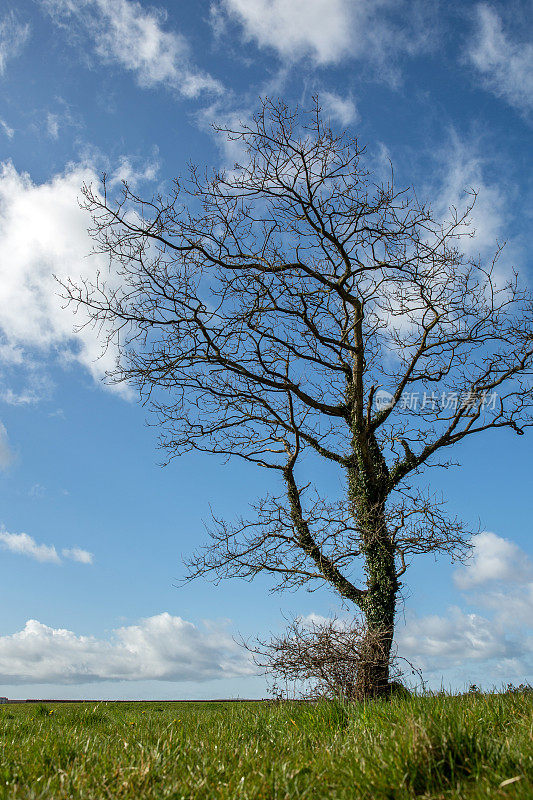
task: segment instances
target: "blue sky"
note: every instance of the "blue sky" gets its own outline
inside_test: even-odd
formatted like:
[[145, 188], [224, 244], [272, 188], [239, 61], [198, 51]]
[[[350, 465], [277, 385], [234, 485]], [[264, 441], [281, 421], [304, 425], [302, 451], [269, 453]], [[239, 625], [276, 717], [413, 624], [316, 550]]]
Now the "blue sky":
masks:
[[[367, 144], [369, 161], [378, 172], [391, 158], [399, 184], [412, 184], [440, 213], [465, 202], [465, 188], [479, 190], [471, 252], [488, 259], [497, 241], [507, 240], [502, 267], [516, 266], [525, 282], [531, 283], [531, 255], [527, 246], [533, 211], [530, 162], [533, 101], [533, 52], [530, 5], [526, 3], [448, 3], [387, 0], [228, 0], [149, 3], [117, 0], [3, 0], [0, 14], [0, 693], [13, 697], [178, 697], [264, 696], [264, 679], [255, 676], [232, 637], [278, 630], [285, 613], [328, 615], [339, 607], [329, 592], [271, 595], [268, 582], [178, 585], [183, 572], [179, 557], [202, 541], [210, 507], [231, 518], [268, 487], [269, 474], [240, 463], [225, 465], [210, 456], [188, 455], [161, 469], [155, 434], [135, 397], [101, 382], [114, 353], [103, 354], [96, 332], [87, 328], [74, 337], [72, 313], [62, 308], [52, 276], [92, 274], [99, 264], [89, 254], [88, 220], [77, 204], [80, 186], [105, 170], [115, 186], [125, 177], [143, 194], [162, 189], [191, 162], [216, 166], [232, 163], [232, 146], [212, 132], [211, 125], [248, 119], [262, 96], [282, 96], [291, 104], [307, 105], [316, 91], [333, 123], [356, 133]], [[459, 515], [483, 528], [467, 567], [422, 557], [410, 567], [398, 631], [399, 651], [421, 666], [432, 686], [533, 681], [533, 581], [531, 439], [500, 431], [461, 445], [454, 455], [463, 466], [431, 477]]]

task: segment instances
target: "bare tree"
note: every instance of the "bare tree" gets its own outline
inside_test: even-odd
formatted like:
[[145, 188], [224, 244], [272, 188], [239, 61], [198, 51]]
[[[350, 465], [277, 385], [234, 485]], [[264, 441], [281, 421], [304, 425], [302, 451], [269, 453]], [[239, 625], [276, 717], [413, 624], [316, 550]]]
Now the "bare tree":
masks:
[[[488, 265], [461, 252], [472, 204], [462, 214], [452, 207], [448, 221], [440, 222], [412, 191], [377, 182], [364, 166], [364, 149], [346, 133], [334, 133], [323, 120], [317, 101], [312, 113], [299, 115], [280, 102], [265, 101], [252, 123], [220, 132], [243, 146], [243, 163], [230, 171], [203, 176], [194, 169], [184, 187], [176, 180], [169, 195], [142, 199], [125, 184], [117, 201], [89, 186], [83, 187], [84, 203], [92, 215], [96, 250], [110, 255], [112, 278], [64, 284], [66, 298], [89, 311], [89, 319], [118, 340], [121, 356], [113, 379], [132, 382], [155, 411], [169, 459], [193, 449], [241, 459], [277, 473], [280, 488], [257, 503], [253, 517], [230, 523], [215, 519], [209, 543], [191, 558], [189, 577], [253, 577], [268, 572], [279, 589], [330, 585], [346, 604], [357, 607], [365, 617], [371, 668], [360, 671], [358, 693], [368, 697], [386, 692], [400, 580], [414, 554], [443, 552], [459, 558], [468, 549], [468, 532], [431, 496], [416, 488], [419, 473], [429, 466], [449, 464], [447, 452], [465, 438], [495, 428], [510, 428], [520, 435], [532, 422], [533, 302], [514, 275], [504, 281], [495, 269], [497, 257]], [[317, 458], [339, 469], [347, 490], [340, 500], [324, 497], [316, 488]]]

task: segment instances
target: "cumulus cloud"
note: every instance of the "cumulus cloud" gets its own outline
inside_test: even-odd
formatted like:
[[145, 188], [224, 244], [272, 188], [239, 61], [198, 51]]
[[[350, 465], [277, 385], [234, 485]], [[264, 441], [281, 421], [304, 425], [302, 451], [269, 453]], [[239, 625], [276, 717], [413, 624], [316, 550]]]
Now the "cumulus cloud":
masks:
[[532, 627], [533, 613], [533, 580], [528, 580], [515, 585], [503, 582], [488, 589], [484, 590], [482, 594], [478, 594], [476, 598], [480, 605], [493, 612], [493, 620], [509, 629], [518, 629], [523, 626]]
[[[27, 372], [29, 385], [17, 392], [4, 390], [4, 399], [11, 403], [35, 401], [40, 392], [48, 392], [49, 385], [39, 366], [45, 356], [52, 356], [64, 363], [79, 362], [97, 381], [115, 364], [116, 354], [112, 347], [104, 353], [95, 331], [89, 326], [74, 336], [73, 329], [81, 320], [71, 310], [63, 308], [54, 274], [61, 278], [94, 275], [97, 268], [107, 269], [105, 263], [94, 257], [88, 258], [93, 244], [86, 230], [90, 221], [77, 202], [83, 182], [98, 184], [99, 178], [94, 168], [87, 164], [70, 164], [65, 171], [40, 184], [34, 183], [28, 174], [18, 172], [11, 163], [0, 164], [0, 366]], [[127, 386], [114, 388], [128, 396]]]
[[352, 4], [346, 0], [296, 0], [290, 4], [281, 0], [224, 0], [220, 7], [240, 22], [248, 39], [254, 39], [261, 46], [268, 46], [277, 50], [281, 56], [291, 59], [310, 53], [318, 63], [336, 62], [348, 54], [350, 44], [351, 12], [350, 8]]
[[470, 227], [464, 229], [464, 233], [475, 232], [472, 237], [462, 237], [461, 248], [468, 256], [474, 256], [480, 253], [486, 256], [493, 255], [497, 241], [505, 237], [507, 225], [509, 221], [509, 210], [513, 201], [508, 189], [494, 179], [488, 179], [487, 174], [494, 166], [494, 160], [482, 151], [481, 143], [474, 138], [466, 141], [458, 136], [454, 130], [450, 130], [448, 140], [436, 154], [435, 183], [425, 188], [425, 196], [433, 196], [435, 213], [441, 218], [449, 218], [449, 209], [454, 207], [461, 212], [472, 200], [472, 190], [478, 193], [470, 219]]
[[464, 591], [496, 582], [508, 582], [517, 585], [521, 584], [528, 580], [533, 580], [533, 568], [529, 560], [517, 544], [490, 532], [483, 532], [473, 537], [473, 554], [468, 564], [464, 567], [455, 571], [454, 580], [457, 586]]
[[483, 3], [476, 7], [476, 32], [468, 47], [467, 58], [480, 75], [486, 88], [522, 112], [530, 112], [533, 108], [533, 43], [513, 41], [503, 28], [502, 21], [497, 12], [489, 4]]
[[113, 188], [122, 182], [127, 182], [131, 188], [135, 188], [142, 182], [155, 180], [159, 169], [159, 163], [155, 157], [153, 158], [140, 168], [127, 156], [120, 156], [119, 162], [114, 171], [109, 177], [107, 186]]
[[[482, 256], [488, 259], [494, 255], [497, 243], [507, 242], [504, 254], [506, 263], [518, 258], [522, 250], [521, 235], [529, 230], [521, 222], [524, 218], [524, 204], [522, 199], [519, 214], [516, 209], [520, 201], [518, 189], [509, 176], [508, 165], [501, 154], [490, 144], [488, 139], [474, 131], [466, 135], [461, 135], [450, 125], [439, 146], [433, 146], [421, 154], [423, 159], [418, 163], [411, 152], [408, 167], [411, 175], [406, 180], [413, 180], [420, 198], [429, 199], [436, 219], [450, 219], [450, 210], [455, 208], [461, 214], [473, 200], [473, 191], [477, 196], [469, 219], [470, 225], [462, 228], [461, 250], [471, 257]], [[381, 142], [375, 156], [374, 169], [382, 181], [390, 180], [390, 163], [398, 163], [397, 155]]]
[[[61, 563], [61, 559], [54, 545], [38, 544], [34, 538], [26, 533], [10, 533], [4, 530], [0, 530], [0, 547], [12, 553], [29, 557], [40, 562], [45, 562], [59, 564]], [[84, 564], [92, 564], [94, 559], [93, 554], [78, 547], [66, 548], [62, 550], [62, 557]]]
[[400, 653], [432, 676], [441, 676], [451, 670], [469, 680], [481, 681], [480, 675], [487, 681], [497, 682], [515, 679], [521, 682], [533, 679], [533, 639], [531, 635], [533, 624], [533, 566], [525, 553], [517, 544], [490, 532], [484, 532], [474, 537], [472, 557], [466, 565], [455, 570], [454, 581], [462, 591], [471, 593], [464, 598], [471, 605], [483, 609], [484, 613], [452, 607], [444, 614], [419, 617], [413, 614], [407, 617], [405, 626], [398, 629], [398, 644]]
[[127, 681], [150, 680], [173, 681], [197, 681], [251, 675], [255, 670], [242, 650], [225, 630], [208, 625], [201, 629], [180, 617], [165, 612], [142, 620], [138, 624], [116, 629], [108, 639], [79, 635], [68, 630], [53, 628], [34, 620], [29, 620], [20, 632], [0, 637], [0, 683], [11, 684], [36, 683], [78, 684], [99, 681]]
[[466, 612], [455, 606], [448, 609], [446, 614], [420, 617], [413, 615], [407, 616], [405, 627], [398, 629], [397, 641], [400, 655], [422, 670], [424, 677], [437, 685], [444, 679], [452, 679], [455, 685], [474, 683], [489, 685], [497, 685], [507, 682], [530, 682], [533, 678], [533, 640], [526, 630], [510, 630], [499, 621], [480, 614]]
[[490, 532], [483, 532], [475, 537], [472, 557], [464, 568], [457, 569], [454, 577], [455, 583], [462, 591], [471, 593], [472, 599], [480, 606], [492, 612], [494, 624], [504, 630], [519, 630], [522, 626], [533, 627], [533, 563], [524, 551], [515, 543]]
[[452, 607], [446, 616], [430, 615], [420, 618], [412, 617], [400, 637], [401, 652], [430, 664], [436, 663], [441, 666], [451, 663], [460, 665], [465, 659], [477, 661], [502, 657], [516, 654], [502, 636], [500, 631], [496, 630], [489, 620], [474, 613], [466, 613], [457, 607]]
[[[19, 392], [11, 387], [6, 388], [0, 392], [0, 400], [8, 405], [19, 406], [25, 406], [34, 404], [50, 394], [52, 387], [51, 382], [45, 375], [39, 374], [32, 374], [29, 369], [30, 375], [26, 377], [27, 384]], [[13, 351], [6, 345], [0, 355], [0, 364], [4, 362], [13, 363], [11, 358]]]
[[233, 140], [215, 131], [213, 126], [218, 126], [232, 130], [240, 130], [243, 124], [251, 124], [253, 113], [250, 108], [244, 108], [232, 109], [220, 101], [215, 102], [199, 110], [196, 114], [196, 121], [199, 128], [212, 136], [215, 144], [219, 150], [226, 166], [231, 170], [236, 163], [246, 163], [248, 158], [245, 145], [241, 140]]
[[26, 556], [41, 562], [60, 563], [60, 558], [54, 545], [38, 544], [33, 537], [25, 533], [15, 534], [4, 531], [0, 531], [0, 546], [7, 551], [17, 554]]
[[346, 126], [359, 120], [359, 115], [355, 103], [351, 97], [344, 98], [332, 92], [322, 91], [320, 94], [320, 100], [322, 108], [327, 115], [334, 120], [338, 121], [341, 125]]
[[73, 548], [66, 548], [62, 549], [62, 553], [63, 557], [83, 564], [93, 564], [94, 559], [94, 555], [90, 552], [80, 548], [75, 547]]
[[30, 35], [30, 28], [29, 24], [20, 24], [12, 11], [0, 20], [0, 75], [4, 74], [7, 62], [18, 54]]
[[0, 421], [0, 469], [6, 469], [13, 462], [14, 455], [9, 443], [7, 431], [4, 425]]
[[208, 74], [196, 68], [191, 62], [191, 49], [185, 37], [178, 32], [164, 30], [165, 12], [154, 9], [146, 10], [137, 0], [41, 0], [42, 5], [55, 21], [62, 25], [74, 23], [92, 38], [97, 56], [105, 63], [114, 63], [134, 74], [140, 86], [146, 88], [162, 85], [174, 90], [185, 97], [193, 98], [204, 92], [222, 92], [222, 85]]
[[[363, 58], [379, 62], [382, 74], [386, 77], [392, 77], [391, 58], [400, 52], [414, 53], [427, 47], [430, 39], [430, 29], [420, 10], [422, 5], [411, 2], [396, 3], [389, 0], [291, 0], [222, 0], [214, 5], [212, 17], [216, 22], [218, 32], [222, 31], [221, 14], [239, 23], [247, 40], [254, 41], [260, 46], [274, 49], [283, 60], [292, 61], [309, 56], [319, 65], [336, 63], [349, 58]], [[402, 19], [397, 19], [398, 12]]]

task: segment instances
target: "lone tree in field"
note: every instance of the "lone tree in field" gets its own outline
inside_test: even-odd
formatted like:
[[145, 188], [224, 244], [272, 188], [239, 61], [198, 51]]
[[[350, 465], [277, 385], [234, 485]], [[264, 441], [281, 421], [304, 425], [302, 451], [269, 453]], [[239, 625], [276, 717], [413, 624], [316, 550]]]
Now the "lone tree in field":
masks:
[[[278, 490], [256, 504], [253, 518], [230, 523], [215, 519], [209, 543], [192, 557], [189, 576], [252, 578], [261, 573], [271, 573], [278, 589], [327, 584], [365, 620], [367, 656], [357, 673], [358, 696], [375, 696], [388, 692], [389, 662], [401, 578], [414, 554], [444, 552], [459, 558], [468, 548], [468, 534], [432, 495], [413, 487], [424, 467], [449, 464], [449, 450], [463, 439], [494, 428], [510, 428], [520, 435], [532, 422], [533, 311], [531, 298], [513, 277], [503, 280], [492, 264], [465, 257], [460, 248], [472, 207], [442, 223], [410, 190], [397, 190], [392, 179], [379, 185], [364, 164], [364, 149], [346, 133], [335, 134], [322, 119], [318, 103], [311, 113], [298, 115], [281, 103], [266, 101], [251, 123], [236, 130], [219, 130], [241, 145], [244, 159], [233, 170], [204, 177], [194, 169], [186, 185], [176, 181], [168, 197], [139, 198], [126, 184], [117, 202], [89, 186], [83, 187], [84, 205], [92, 214], [96, 249], [109, 255], [112, 267], [109, 280], [65, 283], [66, 296], [119, 341], [120, 359], [113, 379], [133, 383], [156, 411], [169, 458], [194, 449], [245, 460], [277, 474]], [[342, 499], [321, 496], [315, 484], [318, 459], [339, 469], [346, 489]]]

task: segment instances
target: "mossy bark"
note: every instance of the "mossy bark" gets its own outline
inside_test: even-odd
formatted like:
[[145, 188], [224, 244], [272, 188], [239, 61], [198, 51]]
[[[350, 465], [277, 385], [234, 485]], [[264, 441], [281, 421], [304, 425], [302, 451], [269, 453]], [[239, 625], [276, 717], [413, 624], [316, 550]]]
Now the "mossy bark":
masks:
[[357, 602], [365, 618], [367, 631], [361, 654], [361, 665], [358, 677], [356, 693], [363, 698], [385, 696], [389, 694], [389, 678], [390, 658], [394, 632], [394, 622], [398, 585], [393, 544], [386, 523], [385, 503], [388, 493], [389, 477], [386, 463], [373, 435], [367, 437], [355, 435], [353, 445], [353, 463], [348, 472], [348, 491], [353, 514], [359, 534], [366, 578], [366, 594]]

